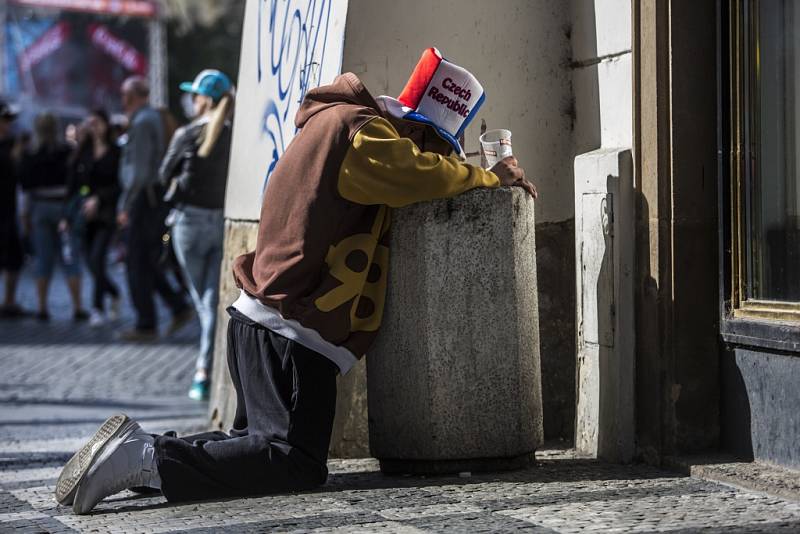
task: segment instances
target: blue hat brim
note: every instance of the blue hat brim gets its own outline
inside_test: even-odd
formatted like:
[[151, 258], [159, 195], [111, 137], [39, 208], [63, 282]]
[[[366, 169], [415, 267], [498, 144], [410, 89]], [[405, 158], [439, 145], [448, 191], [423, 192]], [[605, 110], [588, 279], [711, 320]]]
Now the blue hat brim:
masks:
[[194, 84], [191, 82], [182, 82], [179, 86], [180, 90], [191, 93], [196, 93], [195, 89], [194, 88]]
[[415, 111], [411, 111], [403, 117], [404, 119], [422, 123], [432, 127], [436, 131], [439, 136], [450, 144], [455, 152], [457, 154], [463, 157], [464, 152], [457, 138], [445, 130], [438, 126], [431, 120], [425, 116]]

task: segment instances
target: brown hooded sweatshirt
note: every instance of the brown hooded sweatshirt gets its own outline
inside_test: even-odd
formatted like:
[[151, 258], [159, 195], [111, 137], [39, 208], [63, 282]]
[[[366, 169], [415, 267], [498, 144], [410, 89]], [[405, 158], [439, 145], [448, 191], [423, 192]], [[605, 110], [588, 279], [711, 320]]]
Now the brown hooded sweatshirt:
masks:
[[390, 210], [416, 202], [454, 196], [475, 187], [499, 187], [499, 179], [492, 173], [449, 156], [423, 151], [426, 146], [446, 146], [430, 127], [394, 118], [384, 111], [353, 73], [338, 76], [333, 84], [309, 90], [295, 118], [299, 131], [276, 165], [264, 193], [256, 250], [237, 258], [232, 271], [242, 294], [233, 307], [253, 320], [330, 358], [344, 373], [365, 354], [376, 335], [381, 322], [388, 279]]

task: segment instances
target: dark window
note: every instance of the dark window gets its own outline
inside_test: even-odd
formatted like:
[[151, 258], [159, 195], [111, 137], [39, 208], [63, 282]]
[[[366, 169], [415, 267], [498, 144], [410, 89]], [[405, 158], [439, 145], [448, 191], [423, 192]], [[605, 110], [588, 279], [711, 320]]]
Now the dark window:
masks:
[[749, 315], [787, 320], [800, 318], [800, 3], [793, 0], [743, 0], [735, 3], [731, 18], [731, 135], [733, 275], [734, 314]]

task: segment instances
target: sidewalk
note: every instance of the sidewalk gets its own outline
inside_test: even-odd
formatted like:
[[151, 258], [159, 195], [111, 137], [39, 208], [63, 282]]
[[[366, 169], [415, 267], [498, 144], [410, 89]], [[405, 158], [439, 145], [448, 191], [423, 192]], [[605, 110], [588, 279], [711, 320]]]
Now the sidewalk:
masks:
[[[641, 465], [619, 466], [575, 458], [571, 451], [543, 451], [538, 467], [509, 473], [446, 477], [388, 477], [381, 475], [374, 460], [331, 460], [329, 483], [320, 490], [296, 494], [174, 505], [169, 505], [160, 497], [140, 497], [127, 492], [99, 505], [91, 516], [75, 516], [52, 500], [53, 488], [61, 466], [108, 415], [121, 410], [140, 420], [147, 431], [160, 432], [172, 428], [184, 433], [203, 426], [207, 407], [185, 397], [195, 358], [196, 325], [154, 344], [113, 344], [113, 328], [94, 330], [71, 322], [67, 298], [58, 279], [54, 282], [53, 321], [43, 326], [32, 319], [0, 324], [0, 532], [295, 532], [590, 532], [800, 532], [800, 502], [742, 490]], [[26, 278], [20, 292], [24, 306], [33, 307], [33, 283]], [[130, 323], [130, 313], [121, 322]]]

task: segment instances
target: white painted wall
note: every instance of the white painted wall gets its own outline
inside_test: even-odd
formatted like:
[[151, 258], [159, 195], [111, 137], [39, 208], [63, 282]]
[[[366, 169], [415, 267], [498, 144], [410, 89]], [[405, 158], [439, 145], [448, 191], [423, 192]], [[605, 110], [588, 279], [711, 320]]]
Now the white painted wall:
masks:
[[634, 181], [631, 156], [632, 124], [631, 0], [572, 0], [572, 61], [576, 116], [575, 131], [575, 218], [577, 362], [576, 448], [581, 452], [614, 461], [630, 461], [634, 451], [634, 367], [633, 274]]
[[356, 72], [373, 95], [388, 94], [396, 97], [404, 86], [422, 51], [428, 46], [437, 46], [446, 58], [472, 71], [485, 87], [486, 101], [466, 133], [466, 152], [477, 150], [481, 119], [485, 119], [489, 128], [507, 128], [513, 131], [514, 152], [541, 194], [537, 206], [537, 222], [560, 221], [573, 217], [572, 140], [572, 98], [569, 63], [570, 42], [569, 37], [570, 13], [569, 4], [560, 0], [505, 0], [494, 2], [478, 0], [402, 0], [349, 0], [342, 71]]
[[304, 94], [313, 87], [331, 83], [340, 70], [348, 0], [288, 0], [278, 3], [255, 0], [247, 0], [245, 12], [230, 167], [224, 214], [229, 219], [256, 220], [260, 217], [262, 193], [267, 184], [269, 172], [295, 135], [294, 118]]
[[632, 147], [632, 69], [631, 40], [631, 0], [571, 0], [572, 23], [571, 35], [573, 78], [573, 89], [575, 97], [576, 120], [574, 132], [575, 154], [587, 152], [603, 147]]
[[[504, 0], [496, 2], [477, 0], [403, 0], [333, 0], [324, 73], [315, 80], [325, 84], [338, 72], [342, 31], [345, 39], [341, 69], [357, 73], [373, 94], [398, 95], [424, 47], [437, 45], [449, 59], [473, 71], [486, 88], [487, 100], [467, 133], [466, 151], [475, 151], [481, 118], [492, 128], [505, 126], [514, 132], [514, 151], [542, 194], [537, 209], [538, 222], [562, 221], [574, 215], [573, 157], [603, 147], [631, 146], [631, 101], [630, 0]], [[267, 100], [274, 95], [274, 80], [257, 81], [257, 5], [262, 2], [249, 0], [245, 19], [233, 153], [226, 204], [227, 218], [257, 220], [262, 188], [276, 146], [264, 131], [275, 126], [264, 127]], [[262, 35], [262, 60], [269, 62], [272, 35]], [[284, 125], [284, 143], [290, 141], [294, 109], [289, 109]], [[280, 63], [284, 80], [305, 65]], [[296, 40], [296, 35], [279, 22], [277, 39]], [[309, 0], [292, 0], [291, 4], [301, 9]], [[268, 27], [268, 13], [262, 12], [262, 28]]]

